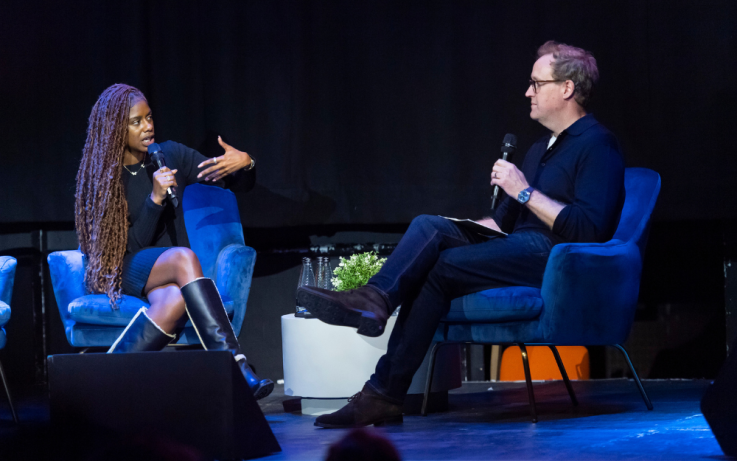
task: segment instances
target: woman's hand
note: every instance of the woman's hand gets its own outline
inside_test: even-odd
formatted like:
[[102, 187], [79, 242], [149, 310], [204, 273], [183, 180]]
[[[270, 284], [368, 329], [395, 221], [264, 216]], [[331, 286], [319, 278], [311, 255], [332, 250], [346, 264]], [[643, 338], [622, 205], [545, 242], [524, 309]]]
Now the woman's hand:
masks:
[[171, 170], [165, 166], [153, 173], [153, 190], [150, 197], [152, 201], [158, 205], [162, 205], [167, 193], [167, 188], [172, 187], [176, 187], [177, 185], [175, 174], [178, 170]]
[[208, 165], [213, 165], [198, 174], [197, 178], [204, 178], [205, 181], [217, 181], [227, 175], [244, 168], [248, 167], [252, 161], [250, 156], [245, 152], [240, 151], [231, 146], [226, 143], [218, 135], [218, 142], [224, 148], [225, 152], [222, 156], [212, 158], [205, 161], [198, 165], [198, 168], [202, 168]]
[[499, 158], [494, 165], [491, 175], [491, 186], [499, 185], [507, 195], [515, 199], [522, 190], [527, 189], [529, 185], [523, 173], [513, 164]]

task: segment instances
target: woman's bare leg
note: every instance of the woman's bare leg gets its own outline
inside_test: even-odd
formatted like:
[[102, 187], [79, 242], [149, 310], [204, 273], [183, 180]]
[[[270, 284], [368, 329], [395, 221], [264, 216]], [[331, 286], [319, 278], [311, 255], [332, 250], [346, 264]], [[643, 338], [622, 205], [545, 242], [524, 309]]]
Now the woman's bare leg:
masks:
[[[148, 315], [164, 331], [174, 333], [187, 319], [184, 299], [180, 288], [203, 276], [201, 266], [195, 254], [190, 249], [178, 247], [167, 250], [161, 254], [154, 265], [144, 290], [151, 304]], [[217, 346], [215, 350], [230, 349], [256, 400], [265, 397], [272, 392], [274, 384], [271, 380], [259, 378], [249, 366], [245, 357], [241, 352], [240, 347], [225, 312], [217, 289], [210, 280], [204, 281], [210, 283], [212, 301], [190, 307], [193, 324], [200, 323], [198, 334], [205, 334], [205, 341], [213, 340], [212, 336], [207, 336], [208, 332], [217, 332]], [[201, 285], [193, 284], [185, 288], [185, 294], [192, 295], [187, 290], [198, 290], [202, 294], [207, 294], [205, 287], [209, 284], [205, 283]]]
[[151, 306], [148, 312], [148, 316], [165, 331], [171, 334], [186, 321], [184, 300], [181, 295], [179, 288], [203, 275], [201, 266], [197, 257], [192, 250], [182, 247], [175, 247], [166, 251], [159, 256], [152, 269], [144, 289]]
[[151, 271], [144, 289], [146, 295], [153, 289], [167, 284], [174, 283], [180, 287], [198, 278], [203, 276], [202, 268], [198, 259], [194, 252], [188, 248], [182, 247], [174, 247], [161, 254], [155, 263]]
[[172, 334], [176, 332], [179, 327], [183, 326], [187, 318], [185, 315], [185, 303], [178, 286], [174, 283], [155, 288], [148, 293], [147, 297], [150, 304], [147, 314], [149, 318], [168, 334]]

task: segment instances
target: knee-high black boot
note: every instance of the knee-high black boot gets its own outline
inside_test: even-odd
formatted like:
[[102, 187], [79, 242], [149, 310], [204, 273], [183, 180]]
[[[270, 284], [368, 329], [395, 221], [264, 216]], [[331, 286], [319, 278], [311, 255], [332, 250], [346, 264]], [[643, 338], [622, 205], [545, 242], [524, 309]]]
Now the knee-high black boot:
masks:
[[187, 313], [194, 327], [203, 346], [207, 350], [229, 350], [233, 355], [254, 396], [257, 400], [266, 397], [273, 391], [274, 383], [268, 379], [260, 379], [253, 371], [248, 364], [246, 358], [242, 353], [240, 347], [225, 310], [219, 293], [213, 280], [204, 277], [195, 280], [181, 287], [181, 292], [185, 302]]
[[143, 306], [136, 314], [122, 333], [108, 351], [108, 353], [142, 352], [145, 351], [158, 351], [162, 349], [174, 339], [176, 335], [170, 335], [165, 332], [148, 317], [146, 313], [147, 309]]

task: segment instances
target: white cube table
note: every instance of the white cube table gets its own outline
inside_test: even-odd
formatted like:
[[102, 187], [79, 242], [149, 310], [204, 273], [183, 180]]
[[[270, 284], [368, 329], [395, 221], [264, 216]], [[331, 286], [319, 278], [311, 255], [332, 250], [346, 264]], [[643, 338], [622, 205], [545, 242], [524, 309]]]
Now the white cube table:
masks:
[[[334, 411], [345, 405], [349, 397], [360, 391], [373, 372], [380, 357], [386, 353], [388, 340], [398, 317], [390, 316], [384, 333], [381, 337], [372, 338], [357, 334], [356, 329], [330, 325], [316, 319], [305, 319], [289, 314], [282, 316], [282, 339], [285, 395], [302, 397], [302, 413], [316, 415]], [[460, 346], [446, 346], [439, 351], [434, 374], [432, 392], [441, 392], [460, 387], [461, 381]], [[422, 365], [415, 375], [408, 394], [424, 394], [429, 356], [428, 352]]]

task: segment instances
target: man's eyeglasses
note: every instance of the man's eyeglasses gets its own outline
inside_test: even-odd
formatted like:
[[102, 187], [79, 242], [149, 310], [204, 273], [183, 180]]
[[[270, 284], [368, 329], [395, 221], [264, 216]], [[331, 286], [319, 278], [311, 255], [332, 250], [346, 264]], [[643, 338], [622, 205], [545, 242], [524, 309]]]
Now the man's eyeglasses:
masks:
[[539, 89], [540, 86], [547, 83], [562, 82], [565, 80], [542, 80], [538, 81], [531, 79], [529, 81], [529, 86], [532, 86], [533, 88], [534, 93], [538, 93]]

